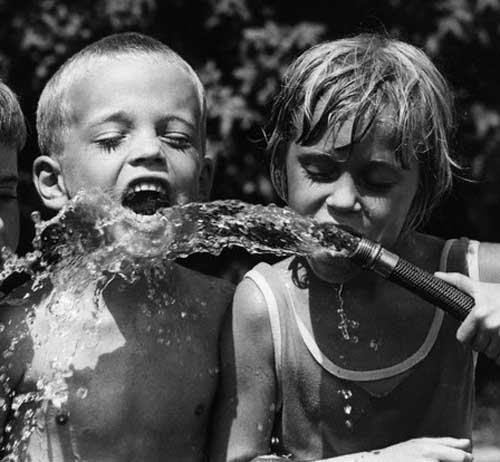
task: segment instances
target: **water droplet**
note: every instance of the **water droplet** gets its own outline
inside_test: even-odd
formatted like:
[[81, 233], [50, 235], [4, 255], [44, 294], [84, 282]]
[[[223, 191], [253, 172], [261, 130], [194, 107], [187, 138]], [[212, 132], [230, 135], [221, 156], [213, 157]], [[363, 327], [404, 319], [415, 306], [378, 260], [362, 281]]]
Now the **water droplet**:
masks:
[[352, 406], [348, 404], [344, 406], [344, 412], [346, 415], [350, 415], [352, 411]]
[[259, 423], [257, 425], [257, 429], [260, 433], [261, 432], [265, 429], [264, 428], [263, 424]]
[[0, 333], [2, 333], [5, 329], [5, 325], [2, 323], [0, 323]]
[[69, 418], [68, 414], [66, 413], [58, 413], [55, 418], [55, 420], [58, 425], [62, 425], [66, 424]]
[[350, 399], [352, 396], [352, 391], [348, 389], [341, 389], [337, 391], [339, 392], [338, 393], [342, 395], [342, 397], [346, 400]]
[[187, 313], [183, 311], [182, 313], [181, 311], [181, 318], [185, 319], [184, 318], [187, 316]]
[[36, 210], [31, 213], [31, 218], [32, 222], [36, 225], [41, 223], [41, 213], [37, 210]]
[[86, 398], [88, 393], [88, 389], [84, 387], [79, 387], [76, 392], [76, 396], [81, 399], [85, 399]]
[[346, 427], [351, 430], [352, 430], [354, 426], [352, 421], [348, 419], [345, 422]]

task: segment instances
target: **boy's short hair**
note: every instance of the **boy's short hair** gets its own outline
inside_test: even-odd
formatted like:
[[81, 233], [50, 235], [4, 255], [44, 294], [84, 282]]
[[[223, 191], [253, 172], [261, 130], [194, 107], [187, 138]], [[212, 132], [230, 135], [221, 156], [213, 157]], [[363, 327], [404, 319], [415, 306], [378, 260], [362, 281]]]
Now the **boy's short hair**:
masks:
[[58, 155], [62, 153], [64, 146], [64, 136], [71, 123], [71, 103], [68, 99], [68, 93], [72, 85], [97, 61], [103, 59], [111, 59], [126, 55], [142, 56], [147, 55], [160, 55], [169, 63], [185, 71], [192, 80], [199, 98], [200, 103], [202, 139], [205, 140], [206, 108], [206, 98], [204, 88], [198, 76], [191, 66], [178, 54], [162, 42], [151, 37], [137, 33], [118, 33], [103, 38], [87, 46], [68, 59], [49, 80], [43, 90], [38, 103], [37, 114], [37, 126], [39, 146], [42, 154], [51, 155]]
[[5, 145], [14, 147], [19, 152], [24, 146], [26, 141], [27, 133], [26, 125], [24, 116], [19, 104], [17, 97], [9, 87], [0, 81], [0, 143]]
[[408, 167], [411, 159], [417, 159], [419, 164], [419, 185], [405, 224], [404, 230], [416, 228], [426, 217], [431, 209], [451, 186], [453, 161], [450, 156], [449, 140], [454, 128], [453, 96], [447, 82], [423, 51], [407, 43], [374, 34], [364, 34], [353, 37], [319, 44], [306, 51], [290, 66], [285, 74], [281, 90], [274, 103], [272, 113], [268, 149], [272, 181], [279, 195], [285, 200], [287, 195], [286, 168], [286, 152], [291, 141], [302, 145], [315, 144], [329, 129], [334, 138], [344, 121], [353, 119], [352, 142], [359, 140], [373, 124], [382, 110], [389, 109], [391, 116], [391, 128], [396, 147], [396, 157], [403, 167]]

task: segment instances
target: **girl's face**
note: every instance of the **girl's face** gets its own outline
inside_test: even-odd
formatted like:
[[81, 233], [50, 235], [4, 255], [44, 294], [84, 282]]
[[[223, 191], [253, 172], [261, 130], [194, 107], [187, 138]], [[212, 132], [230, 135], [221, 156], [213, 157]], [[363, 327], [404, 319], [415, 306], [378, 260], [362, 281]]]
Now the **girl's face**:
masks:
[[[346, 121], [334, 141], [328, 132], [313, 146], [303, 146], [291, 143], [288, 151], [286, 163], [288, 187], [288, 205], [302, 215], [311, 217], [321, 223], [332, 223], [354, 231], [389, 248], [394, 246], [400, 234], [411, 204], [416, 192], [419, 174], [417, 160], [413, 161], [407, 170], [396, 161], [389, 123], [382, 117], [373, 124], [371, 128], [358, 143], [351, 144], [351, 124]], [[336, 258], [336, 264], [341, 274], [333, 279], [342, 279], [352, 273], [354, 267]], [[333, 263], [332, 254], [317, 255], [312, 259], [322, 266]]]

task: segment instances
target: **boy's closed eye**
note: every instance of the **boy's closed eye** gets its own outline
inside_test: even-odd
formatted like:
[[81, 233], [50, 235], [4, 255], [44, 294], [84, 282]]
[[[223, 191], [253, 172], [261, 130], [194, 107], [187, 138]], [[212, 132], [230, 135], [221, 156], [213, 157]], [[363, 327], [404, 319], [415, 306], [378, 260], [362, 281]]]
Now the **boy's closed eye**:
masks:
[[115, 150], [123, 141], [125, 138], [125, 134], [120, 131], [110, 131], [112, 132], [107, 132], [99, 135], [95, 138], [94, 143], [98, 145], [99, 148], [106, 152], [110, 152]]
[[187, 134], [182, 132], [174, 132], [170, 131], [162, 135], [162, 140], [170, 146], [176, 149], [183, 151], [189, 149], [193, 145], [191, 137]]
[[169, 115], [159, 122], [156, 128], [157, 132], [161, 139], [171, 147], [183, 151], [189, 149], [195, 144], [194, 141], [196, 130], [196, 126], [188, 120], [186, 118], [173, 115]]

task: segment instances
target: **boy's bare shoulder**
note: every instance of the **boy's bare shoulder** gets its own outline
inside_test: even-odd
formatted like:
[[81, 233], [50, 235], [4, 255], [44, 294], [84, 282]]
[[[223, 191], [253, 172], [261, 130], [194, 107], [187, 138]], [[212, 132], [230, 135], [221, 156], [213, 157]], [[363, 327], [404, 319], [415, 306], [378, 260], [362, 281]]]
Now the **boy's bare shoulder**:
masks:
[[2, 323], [2, 331], [6, 334], [16, 326], [24, 324], [37, 305], [50, 293], [50, 289], [46, 286], [41, 287], [33, 291], [32, 283], [28, 282], [18, 287], [0, 300], [0, 323]]
[[17, 383], [23, 375], [27, 364], [31, 362], [34, 350], [34, 344], [31, 334], [29, 324], [32, 318], [36, 308], [51, 291], [47, 287], [43, 287], [38, 290], [34, 291], [31, 283], [27, 283], [15, 289], [0, 301], [0, 324], [1, 328], [0, 341], [0, 351], [2, 354], [2, 359], [0, 365], [5, 366], [8, 372], [9, 382], [13, 384]]

